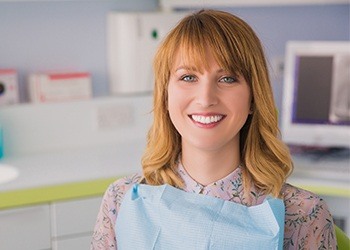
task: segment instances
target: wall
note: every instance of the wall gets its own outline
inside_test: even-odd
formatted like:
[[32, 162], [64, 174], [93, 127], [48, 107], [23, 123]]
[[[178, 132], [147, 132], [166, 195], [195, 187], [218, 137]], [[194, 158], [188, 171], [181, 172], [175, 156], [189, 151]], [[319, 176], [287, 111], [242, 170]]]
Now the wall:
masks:
[[107, 95], [109, 90], [107, 77], [106, 54], [106, 14], [110, 11], [153, 11], [158, 7], [157, 0], [143, 0], [85, 1], [53, 1], [18, 2], [0, 2], [0, 68], [14, 68], [18, 70], [21, 90], [20, 95], [21, 100], [26, 100], [25, 81], [26, 75], [31, 72], [46, 70], [85, 70], [92, 73], [93, 81], [93, 91], [95, 96]]
[[[350, 17], [349, 12], [350, 8], [350, 4], [344, 4], [342, 5], [316, 5], [273, 7], [249, 8], [231, 8], [230, 11], [246, 20], [255, 29], [263, 44], [271, 67], [274, 68], [275, 59], [284, 58], [285, 43], [290, 40], [350, 40]], [[281, 110], [282, 97], [283, 77], [278, 75], [276, 71], [272, 70], [271, 75], [275, 97], [278, 109]]]
[[[27, 2], [0, 2], [0, 68], [8, 67], [18, 69], [20, 74], [21, 94], [21, 99], [25, 101], [25, 76], [30, 72], [41, 70], [51, 70], [74, 69], [91, 71], [93, 78], [93, 89], [95, 97], [108, 95], [109, 89], [107, 76], [106, 55], [106, 13], [111, 10], [126, 11], [149, 11], [156, 10], [158, 6], [157, 0], [117, 0], [115, 1], [97, 1]], [[257, 32], [265, 46], [269, 60], [273, 65], [274, 59], [283, 57], [285, 44], [288, 40], [349, 40], [349, 5], [324, 5], [232, 8], [226, 9], [241, 17], [251, 24]], [[273, 87], [278, 108], [281, 108], [282, 78], [273, 74]]]

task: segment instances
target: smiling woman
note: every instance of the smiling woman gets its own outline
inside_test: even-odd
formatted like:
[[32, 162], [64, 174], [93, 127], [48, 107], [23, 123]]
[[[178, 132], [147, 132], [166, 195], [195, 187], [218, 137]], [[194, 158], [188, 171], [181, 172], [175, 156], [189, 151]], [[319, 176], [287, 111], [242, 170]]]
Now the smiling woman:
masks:
[[293, 167], [288, 149], [280, 140], [274, 101], [264, 54], [261, 43], [249, 25], [239, 18], [229, 13], [215, 10], [202, 10], [186, 17], [168, 34], [156, 53], [154, 63], [155, 84], [154, 97], [154, 120], [148, 134], [147, 146], [142, 159], [143, 173], [120, 179], [111, 184], [105, 194], [97, 220], [92, 242], [92, 249], [221, 249], [336, 249], [335, 231], [331, 215], [325, 202], [315, 194], [285, 183]]
[[[234, 170], [240, 163], [239, 132], [247, 120], [252, 104], [252, 100], [250, 87], [243, 76], [234, 74], [227, 70], [222, 69], [217, 63], [209, 48], [205, 50], [204, 65], [197, 69], [196, 65], [182, 66], [190, 64], [183, 61], [185, 51], [181, 49], [177, 52], [173, 70], [171, 72], [168, 87], [168, 105], [169, 115], [172, 123], [181, 136], [182, 144], [182, 156], [181, 160], [187, 171], [192, 177], [202, 184], [206, 185], [222, 178]], [[216, 161], [211, 162], [215, 165], [220, 164], [221, 168], [217, 168], [209, 164], [208, 157], [215, 156]], [[201, 171], [196, 171], [196, 165], [201, 164]], [[193, 164], [193, 159], [197, 160], [197, 164]], [[203, 162], [199, 163], [197, 159], [201, 159]], [[193, 155], [198, 152], [197, 156]]]
[[[275, 107], [264, 54], [260, 41], [251, 28], [242, 19], [225, 12], [208, 10], [187, 17], [172, 30], [155, 55], [154, 68], [156, 83], [154, 97], [154, 122], [150, 132], [149, 141], [143, 160], [144, 175], [148, 184], [167, 184], [181, 186], [181, 180], [177, 176], [177, 167], [180, 151], [184, 157], [183, 139], [171, 117], [171, 104], [174, 79], [178, 79], [180, 84], [174, 85], [185, 89], [180, 98], [193, 98], [190, 93], [199, 92], [196, 101], [211, 107], [205, 107], [207, 114], [209, 109], [218, 109], [225, 104], [226, 107], [240, 105], [235, 112], [221, 122], [220, 129], [224, 123], [232, 123], [232, 118], [240, 122], [234, 125], [239, 135], [234, 138], [240, 143], [232, 151], [236, 154], [239, 149], [239, 157], [218, 155], [213, 165], [218, 166], [226, 165], [223, 161], [231, 157], [232, 164], [242, 162], [244, 166], [242, 173], [245, 179], [244, 185], [248, 192], [250, 188], [250, 182], [254, 179], [259, 188], [277, 197], [284, 182], [291, 171], [292, 167], [291, 159], [287, 148], [277, 137], [279, 132]], [[213, 84], [198, 84], [196, 91], [190, 91], [196, 83], [205, 77], [211, 81], [218, 81], [216, 90]], [[211, 134], [208, 130], [206, 135], [199, 139], [210, 143], [211, 139], [205, 140]], [[205, 157], [195, 157], [191, 152], [191, 159], [205, 159]], [[255, 114], [246, 115], [253, 110]], [[218, 97], [223, 100], [218, 103]], [[216, 104], [211, 106], [210, 101]], [[210, 164], [206, 162], [204, 166]]]

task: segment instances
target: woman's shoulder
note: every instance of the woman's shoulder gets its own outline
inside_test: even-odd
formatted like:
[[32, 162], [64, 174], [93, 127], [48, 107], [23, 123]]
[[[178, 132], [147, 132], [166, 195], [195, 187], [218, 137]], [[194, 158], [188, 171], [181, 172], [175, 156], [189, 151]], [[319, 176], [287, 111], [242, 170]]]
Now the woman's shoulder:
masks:
[[104, 195], [104, 199], [107, 204], [109, 204], [109, 206], [114, 207], [118, 210], [124, 197], [127, 192], [134, 184], [139, 183], [142, 177], [142, 175], [138, 173], [134, 173], [136, 174], [129, 175], [118, 179], [109, 185]]
[[109, 185], [108, 191], [111, 193], [113, 193], [116, 195], [120, 193], [125, 193], [135, 184], [139, 183], [142, 177], [143, 176], [139, 173], [135, 173], [135, 174], [130, 175], [119, 178]]
[[330, 212], [328, 207], [325, 201], [318, 195], [310, 191], [294, 186], [290, 184], [285, 183], [282, 188], [283, 197], [286, 210], [286, 220], [302, 220], [306, 222], [312, 223], [312, 218], [331, 218]]
[[287, 206], [292, 204], [301, 208], [305, 211], [309, 209], [313, 209], [315, 205], [322, 203], [324, 203], [324, 200], [318, 195], [310, 191], [292, 185], [288, 183], [285, 183], [282, 188], [282, 192], [284, 201], [286, 206]]
[[292, 196], [303, 197], [308, 197], [312, 199], [320, 199], [320, 196], [310, 191], [293, 185], [288, 183], [284, 183], [284, 184], [282, 187], [282, 193], [284, 197], [292, 195]]

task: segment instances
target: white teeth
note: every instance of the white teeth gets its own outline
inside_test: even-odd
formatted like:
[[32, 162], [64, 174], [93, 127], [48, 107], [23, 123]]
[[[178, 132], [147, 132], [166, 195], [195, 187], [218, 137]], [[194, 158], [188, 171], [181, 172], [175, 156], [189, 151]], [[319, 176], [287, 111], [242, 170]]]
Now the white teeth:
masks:
[[223, 117], [222, 115], [206, 116], [196, 115], [192, 115], [192, 119], [197, 122], [205, 124], [208, 124], [220, 121]]

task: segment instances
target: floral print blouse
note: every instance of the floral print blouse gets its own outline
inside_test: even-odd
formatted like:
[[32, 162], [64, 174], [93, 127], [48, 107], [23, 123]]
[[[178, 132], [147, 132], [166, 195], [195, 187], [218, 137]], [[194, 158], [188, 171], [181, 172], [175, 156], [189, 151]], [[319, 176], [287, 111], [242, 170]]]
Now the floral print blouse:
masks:
[[[324, 200], [318, 196], [308, 191], [298, 188], [286, 183], [282, 189], [283, 198], [285, 206], [284, 249], [292, 250], [315, 249], [336, 249], [336, 240], [332, 217]], [[91, 249], [95, 250], [102, 249], [117, 249], [115, 233], [114, 228], [119, 209], [125, 193], [136, 183], [140, 181], [142, 175], [137, 174], [120, 179], [111, 184], [105, 193], [103, 199], [97, 218], [91, 244]], [[227, 176], [220, 180], [206, 186], [201, 185], [191, 178], [181, 164], [179, 164], [178, 171], [185, 184], [183, 188], [184, 191], [212, 196], [249, 206], [261, 204], [267, 196], [259, 192], [256, 188], [252, 187], [249, 202], [243, 195], [242, 172], [240, 166]]]

